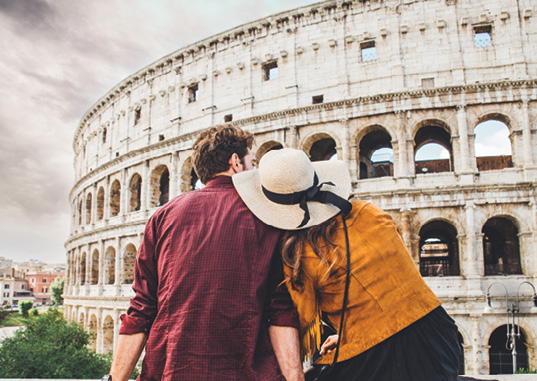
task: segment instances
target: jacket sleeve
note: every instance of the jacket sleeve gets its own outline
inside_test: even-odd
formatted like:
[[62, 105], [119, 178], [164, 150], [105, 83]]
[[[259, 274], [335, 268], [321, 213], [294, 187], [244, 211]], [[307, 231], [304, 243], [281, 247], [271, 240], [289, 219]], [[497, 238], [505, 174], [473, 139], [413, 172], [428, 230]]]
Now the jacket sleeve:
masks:
[[121, 322], [120, 334], [134, 334], [143, 332], [148, 333], [152, 325], [157, 313], [157, 300], [158, 274], [156, 250], [157, 235], [156, 222], [155, 216], [152, 216], [146, 226], [142, 242], [139, 248], [136, 260], [134, 275], [133, 289], [136, 295], [130, 300], [130, 305], [126, 313], [121, 316]]

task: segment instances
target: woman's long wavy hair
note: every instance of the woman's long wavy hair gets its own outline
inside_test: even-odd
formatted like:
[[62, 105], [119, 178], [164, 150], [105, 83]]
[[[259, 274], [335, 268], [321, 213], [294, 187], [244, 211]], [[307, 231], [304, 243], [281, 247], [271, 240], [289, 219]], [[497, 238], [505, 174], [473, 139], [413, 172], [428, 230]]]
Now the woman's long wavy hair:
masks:
[[321, 281], [328, 279], [334, 266], [338, 263], [340, 259], [336, 252], [337, 245], [334, 239], [337, 225], [337, 216], [321, 224], [303, 230], [285, 231], [280, 240], [280, 248], [282, 255], [284, 265], [292, 268], [289, 281], [293, 289], [300, 290], [303, 288], [303, 277], [305, 276], [302, 264], [302, 255], [307, 244], [309, 244], [317, 257], [321, 260], [321, 264], [326, 265], [328, 268], [324, 276]]

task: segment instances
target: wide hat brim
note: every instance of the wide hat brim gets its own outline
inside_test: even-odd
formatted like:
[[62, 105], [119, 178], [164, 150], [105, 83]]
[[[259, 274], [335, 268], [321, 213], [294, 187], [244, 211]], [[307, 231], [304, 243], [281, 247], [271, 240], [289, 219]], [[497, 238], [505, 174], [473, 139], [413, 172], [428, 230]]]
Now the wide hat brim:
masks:
[[[299, 226], [304, 218], [304, 212], [298, 204], [290, 205], [283, 205], [269, 200], [263, 193], [259, 170], [255, 169], [233, 175], [232, 180], [241, 198], [252, 212], [262, 221], [266, 224], [283, 230], [298, 230], [318, 225], [337, 215], [341, 211], [331, 204], [325, 204], [314, 201], [307, 201], [310, 216], [310, 220], [303, 226]], [[320, 190], [330, 191], [345, 199], [351, 195], [352, 189], [350, 174], [345, 162], [334, 160], [314, 162], [312, 164], [320, 183], [327, 182], [332, 182], [334, 186], [325, 183]]]

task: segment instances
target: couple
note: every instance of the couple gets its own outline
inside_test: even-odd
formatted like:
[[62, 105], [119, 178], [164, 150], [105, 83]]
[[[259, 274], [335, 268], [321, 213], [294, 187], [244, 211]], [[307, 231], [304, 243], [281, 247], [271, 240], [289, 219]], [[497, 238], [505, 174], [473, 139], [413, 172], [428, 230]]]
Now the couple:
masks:
[[[111, 373], [102, 379], [124, 380], [130, 375], [144, 347], [146, 351], [140, 380], [303, 380], [301, 360], [320, 348], [321, 357], [316, 364], [329, 364], [327, 380], [457, 380], [459, 351], [456, 326], [418, 273], [391, 218], [380, 209], [366, 202], [347, 202], [352, 190], [348, 171], [343, 162], [333, 161], [311, 163], [302, 151], [287, 149], [268, 152], [255, 170], [252, 153], [253, 135], [236, 127], [220, 126], [202, 132], [194, 144], [193, 162], [201, 181], [207, 185], [204, 189], [180, 195], [155, 212], [148, 222], [137, 257], [133, 288], [136, 293], [122, 322]], [[321, 325], [330, 325], [337, 334], [331, 336], [321, 345]]]

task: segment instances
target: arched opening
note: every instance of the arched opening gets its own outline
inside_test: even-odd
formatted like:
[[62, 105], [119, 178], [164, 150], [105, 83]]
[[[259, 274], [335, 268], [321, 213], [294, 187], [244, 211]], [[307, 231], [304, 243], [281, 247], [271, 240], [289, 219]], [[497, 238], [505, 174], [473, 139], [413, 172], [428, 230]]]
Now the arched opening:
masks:
[[483, 248], [485, 271], [485, 275], [523, 274], [522, 273], [518, 235], [518, 230], [514, 223], [505, 218], [495, 217], [488, 220], [482, 228], [483, 238]]
[[87, 197], [86, 198], [86, 222], [85, 220], [86, 225], [90, 224], [91, 223], [92, 211], [92, 193], [88, 193]]
[[81, 312], [79, 316], [79, 317], [78, 321], [79, 325], [84, 326], [85, 318], [85, 316], [83, 312]]
[[451, 137], [449, 132], [445, 129], [441, 127], [433, 125], [426, 125], [419, 129], [414, 139], [415, 174], [435, 173], [448, 172], [453, 170]]
[[424, 225], [420, 230], [420, 241], [419, 245], [420, 251], [420, 272], [422, 276], [453, 276], [460, 275], [459, 260], [459, 246], [457, 238], [457, 231], [455, 227], [445, 221], [435, 220]]
[[337, 153], [336, 148], [336, 144], [333, 138], [329, 137], [325, 137], [318, 140], [314, 142], [309, 150], [309, 154], [311, 161], [320, 161], [329, 160], [334, 157]]
[[528, 360], [526, 339], [523, 331], [518, 326], [509, 324], [509, 326], [505, 325], [501, 326], [494, 330], [489, 339], [488, 345], [490, 346], [489, 351], [489, 358], [490, 374], [513, 374], [513, 357], [512, 348], [513, 342], [507, 339], [507, 332], [513, 330], [514, 333], [519, 332], [519, 336], [515, 338], [514, 343], [516, 351], [516, 364], [517, 370], [521, 368], [528, 369]]
[[115, 283], [115, 270], [116, 256], [116, 252], [114, 248], [113, 247], [109, 247], [106, 252], [105, 258], [104, 277], [104, 284], [110, 285]]
[[377, 126], [363, 137], [359, 144], [360, 179], [385, 177], [386, 176], [393, 176], [393, 151], [391, 141], [391, 137], [385, 129], [379, 126]]
[[159, 165], [152, 171], [150, 181], [151, 188], [150, 207], [156, 207], [161, 206], [167, 203], [169, 199], [169, 173], [168, 168], [164, 165]]
[[103, 327], [103, 354], [112, 354], [114, 347], [113, 348], [114, 340], [114, 321], [110, 315], [107, 315], [104, 320]]
[[92, 255], [91, 265], [90, 280], [90, 285], [94, 285], [98, 284], [99, 280], [99, 251], [95, 249]]
[[491, 119], [480, 123], [474, 128], [475, 140], [474, 146], [475, 148], [476, 163], [478, 171], [497, 170], [513, 167], [511, 142], [509, 137], [510, 133], [508, 126], [500, 120]]
[[110, 192], [110, 213], [111, 217], [119, 216], [120, 210], [121, 190], [121, 186], [119, 180], [115, 180], [112, 184]]
[[132, 244], [128, 244], [125, 250], [124, 257], [124, 264], [123, 269], [122, 284], [132, 284], [134, 279], [134, 273], [135, 261], [137, 252], [136, 247]]
[[141, 207], [141, 192], [142, 180], [141, 176], [136, 172], [132, 177], [130, 181], [129, 188], [130, 195], [129, 206], [129, 212], [139, 211]]
[[79, 283], [80, 285], [84, 285], [86, 282], [86, 252], [83, 252], [83, 253], [80, 259], [79, 268], [79, 279], [80, 279]]
[[199, 179], [195, 171], [190, 157], [184, 161], [182, 166], [181, 173], [181, 185], [180, 183], [181, 192], [184, 193], [194, 190], [200, 189], [204, 187], [204, 186]]
[[97, 220], [99, 221], [103, 220], [104, 216], [104, 207], [105, 195], [104, 188], [100, 187], [97, 194]]
[[89, 330], [90, 336], [90, 340], [89, 347], [94, 351], [96, 351], [97, 331], [97, 320], [96, 315], [92, 314], [90, 319]]
[[276, 141], [269, 141], [260, 145], [255, 154], [256, 161], [259, 162], [264, 155], [268, 152], [274, 150], [282, 149], [284, 147], [283, 146], [280, 142]]

